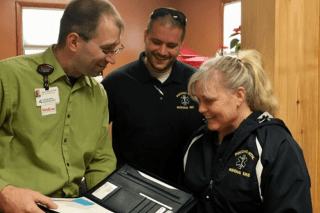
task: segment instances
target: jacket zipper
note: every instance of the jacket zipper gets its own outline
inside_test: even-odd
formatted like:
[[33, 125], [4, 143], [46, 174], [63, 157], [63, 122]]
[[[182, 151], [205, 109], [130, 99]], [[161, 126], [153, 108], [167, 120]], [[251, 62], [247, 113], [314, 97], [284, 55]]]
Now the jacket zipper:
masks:
[[208, 187], [208, 190], [209, 188], [208, 193], [206, 197], [208, 199], [211, 197], [209, 196], [211, 193], [213, 183], [213, 179], [212, 181], [211, 179]]

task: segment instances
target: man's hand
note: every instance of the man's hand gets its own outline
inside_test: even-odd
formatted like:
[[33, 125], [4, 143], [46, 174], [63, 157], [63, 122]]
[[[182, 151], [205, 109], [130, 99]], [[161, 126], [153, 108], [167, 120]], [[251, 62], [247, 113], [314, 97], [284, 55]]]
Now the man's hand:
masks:
[[38, 192], [23, 188], [13, 187], [15, 186], [8, 185], [0, 191], [0, 211], [1, 211], [5, 213], [44, 213], [37, 205], [37, 203], [43, 204], [49, 208], [54, 209], [58, 207], [50, 198], [43, 195]]

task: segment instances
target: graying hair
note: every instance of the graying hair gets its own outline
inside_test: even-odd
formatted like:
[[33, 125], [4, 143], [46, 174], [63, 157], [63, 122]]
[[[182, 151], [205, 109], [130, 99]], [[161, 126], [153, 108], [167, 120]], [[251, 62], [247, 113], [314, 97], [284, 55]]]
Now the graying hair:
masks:
[[124, 25], [123, 21], [115, 7], [107, 0], [73, 0], [68, 3], [60, 22], [60, 29], [58, 41], [58, 46], [64, 46], [68, 35], [73, 32], [80, 33], [84, 35], [90, 39], [98, 34], [98, 27], [101, 20], [101, 17], [106, 16], [115, 18], [115, 23], [121, 33], [124, 29]]
[[189, 94], [192, 99], [197, 100], [195, 91], [196, 83], [202, 80], [203, 93], [208, 93], [207, 82], [218, 79], [222, 86], [231, 93], [235, 93], [239, 87], [243, 87], [246, 91], [246, 100], [248, 105], [252, 111], [255, 110], [267, 111], [274, 116], [278, 106], [278, 102], [272, 89], [271, 83], [262, 65], [261, 58], [261, 54], [255, 50], [245, 50], [239, 52], [238, 59], [229, 56], [225, 56], [213, 58], [203, 63], [198, 72], [197, 72], [189, 79], [188, 90]]

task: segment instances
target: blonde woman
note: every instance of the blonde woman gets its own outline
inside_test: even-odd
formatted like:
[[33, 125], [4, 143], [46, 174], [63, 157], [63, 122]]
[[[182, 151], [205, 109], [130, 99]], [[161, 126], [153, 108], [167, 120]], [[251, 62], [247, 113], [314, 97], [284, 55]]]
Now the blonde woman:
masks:
[[262, 66], [260, 54], [254, 50], [247, 50], [239, 53], [238, 59], [226, 56], [212, 59], [204, 63], [198, 72], [193, 75], [189, 81], [188, 90], [191, 97], [199, 103], [199, 112], [205, 116], [207, 123], [194, 133], [186, 150], [184, 159], [185, 177], [186, 184], [199, 198], [197, 213], [238, 213], [243, 212], [248, 213], [252, 212], [277, 213], [291, 212], [300, 213], [312, 213], [310, 190], [310, 179], [301, 148], [292, 137], [289, 130], [281, 120], [273, 118], [278, 105], [277, 101], [272, 90], [271, 84]]

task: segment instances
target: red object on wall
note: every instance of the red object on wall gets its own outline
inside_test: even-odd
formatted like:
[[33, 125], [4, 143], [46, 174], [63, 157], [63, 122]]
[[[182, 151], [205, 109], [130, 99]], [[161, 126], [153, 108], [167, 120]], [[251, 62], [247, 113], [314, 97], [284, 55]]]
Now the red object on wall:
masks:
[[203, 62], [209, 60], [209, 57], [203, 56], [201, 56], [196, 52], [188, 47], [184, 46], [182, 46], [179, 56], [177, 58], [178, 60], [195, 67], [197, 68], [201, 66]]

